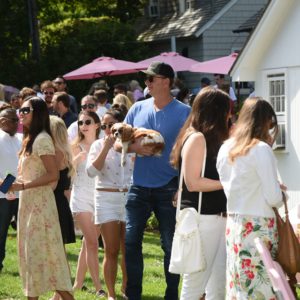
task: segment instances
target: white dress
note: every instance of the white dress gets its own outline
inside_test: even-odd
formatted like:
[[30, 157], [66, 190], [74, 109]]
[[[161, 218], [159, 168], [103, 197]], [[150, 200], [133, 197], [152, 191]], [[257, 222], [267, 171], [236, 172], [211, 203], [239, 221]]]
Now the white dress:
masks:
[[[72, 188], [71, 195], [70, 205], [72, 213], [89, 212], [94, 213], [94, 201], [95, 179], [90, 177], [89, 177], [86, 171], [86, 167], [87, 159], [82, 161], [77, 165], [76, 172], [76, 176], [75, 176]], [[84, 151], [83, 145], [78, 146]]]

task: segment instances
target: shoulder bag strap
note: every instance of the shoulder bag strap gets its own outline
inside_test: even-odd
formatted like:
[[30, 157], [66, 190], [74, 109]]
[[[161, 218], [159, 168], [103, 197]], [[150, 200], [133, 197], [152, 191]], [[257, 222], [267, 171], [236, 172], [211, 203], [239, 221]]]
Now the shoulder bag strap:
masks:
[[[179, 181], [178, 196], [176, 211], [176, 221], [178, 217], [180, 211], [182, 194], [183, 182], [183, 174], [182, 167], [181, 165], [180, 177]], [[206, 164], [206, 159], [207, 153], [206, 142], [204, 138], [205, 143], [205, 147], [204, 152], [203, 162], [201, 174], [201, 177], [204, 177], [205, 168]], [[199, 192], [198, 208], [198, 212], [201, 213], [202, 196], [202, 192]], [[189, 135], [187, 139], [186, 139], [184, 143], [186, 142], [186, 140], [192, 135]]]
[[[201, 177], [204, 177], [205, 169], [206, 165], [207, 149], [206, 145], [206, 141], [204, 139], [205, 143], [204, 155], [202, 169], [201, 173]], [[199, 191], [198, 209], [198, 213], [201, 214], [202, 199], [202, 195], [203, 193]]]

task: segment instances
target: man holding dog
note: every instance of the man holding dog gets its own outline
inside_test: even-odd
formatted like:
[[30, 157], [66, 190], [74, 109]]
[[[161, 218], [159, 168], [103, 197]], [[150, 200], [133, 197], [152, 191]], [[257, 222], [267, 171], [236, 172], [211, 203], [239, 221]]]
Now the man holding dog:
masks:
[[129, 111], [124, 122], [133, 126], [156, 130], [160, 132], [165, 141], [165, 148], [161, 157], [153, 156], [150, 147], [143, 146], [137, 141], [129, 147], [129, 151], [137, 153], [133, 175], [133, 183], [129, 189], [126, 207], [126, 263], [128, 279], [126, 294], [130, 300], [140, 300], [142, 296], [143, 261], [142, 248], [143, 236], [147, 221], [153, 211], [158, 220], [161, 239], [161, 246], [164, 252], [164, 268], [167, 287], [164, 298], [168, 300], [178, 300], [178, 293], [179, 275], [171, 274], [168, 270], [175, 227], [175, 218], [176, 210], [172, 205], [172, 199], [177, 190], [178, 184], [177, 171], [170, 166], [169, 159], [170, 153], [176, 138], [190, 112], [190, 108], [172, 97], [170, 93], [174, 78], [174, 71], [170, 65], [160, 62], [153, 62], [144, 73], [146, 77], [145, 82], [152, 97], [146, 100], [137, 102]]

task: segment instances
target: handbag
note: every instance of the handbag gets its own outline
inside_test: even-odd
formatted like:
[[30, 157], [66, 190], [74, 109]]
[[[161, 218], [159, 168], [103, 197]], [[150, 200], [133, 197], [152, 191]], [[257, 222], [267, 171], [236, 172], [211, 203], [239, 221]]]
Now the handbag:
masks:
[[[195, 208], [185, 208], [180, 210], [182, 194], [183, 177], [183, 173], [181, 169], [180, 176], [178, 194], [176, 213], [176, 225], [174, 234], [169, 267], [169, 272], [176, 274], [188, 274], [205, 270], [206, 264], [201, 237], [200, 226], [200, 216], [202, 197], [202, 193], [199, 192], [198, 212]], [[203, 178], [205, 169], [206, 155], [206, 145], [205, 147], [203, 165], [201, 175]]]
[[278, 249], [276, 260], [287, 274], [290, 278], [295, 277], [295, 273], [300, 272], [300, 246], [299, 241], [294, 231], [289, 219], [286, 194], [283, 192], [283, 200], [285, 211], [285, 220], [279, 215], [278, 211], [275, 207], [274, 210], [276, 217], [278, 233], [279, 238]]

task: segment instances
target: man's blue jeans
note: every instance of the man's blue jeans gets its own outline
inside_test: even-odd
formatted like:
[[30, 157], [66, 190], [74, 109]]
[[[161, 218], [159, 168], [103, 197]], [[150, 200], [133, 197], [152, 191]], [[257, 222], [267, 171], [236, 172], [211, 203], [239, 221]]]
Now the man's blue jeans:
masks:
[[8, 230], [11, 220], [13, 215], [17, 215], [18, 205], [18, 199], [10, 201], [5, 198], [0, 198], [0, 271], [3, 267], [3, 263], [5, 256], [5, 249]]
[[175, 227], [175, 218], [176, 210], [171, 203], [178, 186], [177, 178], [173, 178], [167, 185], [157, 188], [150, 188], [138, 186], [131, 186], [128, 195], [126, 206], [126, 226], [125, 253], [128, 278], [126, 293], [130, 300], [140, 300], [142, 293], [142, 283], [144, 264], [143, 265], [142, 245], [144, 230], [148, 219], [153, 210], [159, 222], [159, 228], [161, 239], [161, 245], [164, 252], [164, 269], [167, 287], [165, 293], [165, 299], [170, 300], [178, 300], [178, 295], [179, 275], [175, 275], [168, 272], [172, 243]]

